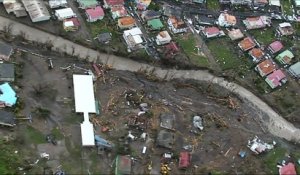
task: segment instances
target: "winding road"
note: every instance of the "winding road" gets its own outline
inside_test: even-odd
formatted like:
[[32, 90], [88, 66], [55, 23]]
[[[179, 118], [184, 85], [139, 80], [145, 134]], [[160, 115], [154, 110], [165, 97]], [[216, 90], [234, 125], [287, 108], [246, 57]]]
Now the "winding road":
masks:
[[50, 40], [53, 44], [53, 50], [63, 52], [72, 55], [74, 49], [74, 54], [80, 58], [87, 59], [92, 62], [100, 62], [111, 65], [114, 69], [119, 70], [134, 72], [141, 70], [145, 70], [152, 71], [157, 77], [164, 78], [168, 80], [177, 79], [191, 79], [201, 81], [211, 82], [219, 85], [234, 93], [258, 111], [261, 115], [258, 116], [263, 125], [267, 128], [270, 133], [276, 136], [295, 142], [300, 143], [300, 130], [287, 121], [264, 102], [252, 93], [246, 89], [233, 82], [229, 82], [222, 78], [214, 76], [206, 71], [200, 70], [186, 70], [164, 69], [146, 64], [137, 62], [129, 59], [112, 55], [108, 55], [77, 44], [58, 36], [53, 35], [25, 25], [11, 20], [4, 17], [0, 17], [0, 22], [3, 26], [11, 24], [13, 25], [11, 33], [17, 35], [25, 31], [27, 40], [35, 41], [44, 43]]

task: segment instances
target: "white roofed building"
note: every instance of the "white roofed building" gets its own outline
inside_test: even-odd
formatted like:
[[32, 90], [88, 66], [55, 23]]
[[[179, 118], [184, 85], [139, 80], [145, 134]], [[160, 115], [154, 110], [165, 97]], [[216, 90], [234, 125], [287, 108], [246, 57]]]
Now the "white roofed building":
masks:
[[16, 17], [20, 17], [27, 16], [26, 10], [23, 5], [19, 0], [3, 0], [3, 4], [5, 9], [8, 14], [13, 13]]
[[49, 0], [49, 4], [50, 8], [53, 8], [51, 9], [56, 8], [63, 7], [67, 7], [67, 1], [65, 0]]
[[32, 21], [33, 22], [39, 22], [49, 20], [51, 16], [43, 1], [39, 0], [22, 0], [22, 2]]
[[167, 31], [161, 31], [156, 37], [156, 41], [157, 45], [162, 45], [170, 43], [171, 39], [172, 39]]
[[141, 28], [136, 27], [134, 28], [133, 28], [129, 30], [125, 30], [123, 34], [123, 37], [126, 43], [129, 50], [136, 50], [142, 48], [143, 48], [143, 47], [142, 43], [144, 42], [142, 38], [142, 34], [143, 34], [141, 30], [139, 29]]
[[75, 75], [74, 73], [73, 78], [74, 89], [75, 103], [75, 111], [78, 113], [83, 113], [84, 117], [84, 120], [82, 124], [81, 122], [81, 130], [82, 146], [94, 146], [95, 144], [94, 128], [92, 123], [89, 120], [89, 113], [96, 113], [95, 99], [94, 94], [93, 83], [93, 79], [92, 75]]
[[281, 6], [280, 1], [281, 0], [269, 0], [269, 5], [271, 6], [275, 6], [280, 7]]
[[58, 20], [62, 20], [74, 17], [76, 17], [76, 15], [71, 8], [65, 8], [63, 9], [55, 10], [55, 15], [57, 16]]

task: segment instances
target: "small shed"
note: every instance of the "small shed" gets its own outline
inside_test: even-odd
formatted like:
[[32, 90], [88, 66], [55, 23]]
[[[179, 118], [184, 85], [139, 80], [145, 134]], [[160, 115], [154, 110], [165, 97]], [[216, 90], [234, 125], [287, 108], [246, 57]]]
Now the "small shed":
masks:
[[0, 82], [2, 81], [6, 81], [10, 82], [14, 81], [15, 75], [14, 64], [9, 64], [4, 63], [0, 64]]

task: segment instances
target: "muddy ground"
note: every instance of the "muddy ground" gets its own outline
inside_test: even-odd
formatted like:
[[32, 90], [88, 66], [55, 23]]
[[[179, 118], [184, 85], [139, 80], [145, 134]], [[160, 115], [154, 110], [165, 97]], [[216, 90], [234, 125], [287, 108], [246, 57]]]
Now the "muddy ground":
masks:
[[[62, 70], [62, 68], [75, 64], [81, 68], [91, 69], [91, 65], [65, 56], [52, 55], [54, 68], [49, 71], [47, 59], [27, 53], [18, 52], [13, 56], [16, 67], [17, 79], [15, 85], [19, 99], [25, 105], [17, 112], [17, 116], [32, 116], [32, 123], [24, 121], [19, 123], [12, 132], [2, 129], [0, 133], [4, 136], [11, 135], [17, 139], [19, 151], [22, 156], [27, 162], [32, 163], [39, 159], [39, 154], [45, 152], [50, 154], [50, 161], [41, 161], [26, 170], [27, 173], [43, 173], [45, 167], [54, 170], [62, 169], [69, 174], [112, 174], [114, 166], [114, 160], [117, 154], [129, 154], [135, 158], [135, 162], [133, 166], [133, 174], [159, 174], [160, 169], [161, 153], [172, 152], [174, 156], [170, 164], [172, 174], [206, 174], [210, 172], [216, 173], [241, 174], [249, 173], [256, 174], [262, 174], [275, 173], [276, 169], [275, 159], [270, 161], [269, 155], [277, 153], [272, 151], [264, 155], [257, 156], [250, 152], [247, 146], [247, 142], [256, 135], [268, 142], [277, 141], [277, 148], [283, 148], [284, 152], [282, 159], [298, 147], [270, 135], [258, 120], [256, 110], [233, 95], [214, 85], [205, 83], [178, 80], [169, 82], [157, 79], [150, 75], [146, 75], [142, 72], [136, 74], [122, 71], [108, 70], [95, 83], [95, 97], [100, 103], [100, 115], [91, 115], [95, 125], [95, 133], [110, 141], [115, 145], [114, 149], [98, 154], [96, 148], [81, 148], [81, 142], [80, 123], [83, 119], [83, 115], [74, 113], [74, 102], [72, 78], [73, 73], [84, 74], [85, 70], [79, 69]], [[124, 143], [120, 139], [127, 135], [130, 129], [135, 136], [140, 137], [141, 131], [128, 126], [128, 120], [138, 114], [139, 110], [138, 104], [143, 102], [149, 105], [149, 112], [142, 117], [148, 123], [145, 131], [149, 136], [146, 141], [139, 139], [130, 142], [129, 152], [124, 151]], [[171, 149], [163, 148], [157, 145], [157, 134], [161, 130], [159, 116], [163, 113], [175, 114], [175, 126], [172, 132], [176, 137]], [[192, 145], [192, 166], [185, 170], [178, 170], [178, 156], [184, 145]], [[203, 116], [204, 130], [192, 133], [193, 128], [192, 119], [196, 115]], [[45, 136], [50, 133], [54, 134], [58, 142], [57, 146], [46, 142]], [[130, 92], [136, 95], [134, 100], [137, 104], [129, 103], [125, 96], [126, 92]], [[241, 149], [247, 152], [246, 158], [239, 158], [238, 153]], [[229, 96], [235, 105], [235, 109], [229, 108]], [[146, 154], [142, 154], [142, 149], [145, 145], [147, 149]], [[152, 164], [152, 170], [148, 169], [148, 164]], [[109, 131], [101, 132], [106, 127]]]

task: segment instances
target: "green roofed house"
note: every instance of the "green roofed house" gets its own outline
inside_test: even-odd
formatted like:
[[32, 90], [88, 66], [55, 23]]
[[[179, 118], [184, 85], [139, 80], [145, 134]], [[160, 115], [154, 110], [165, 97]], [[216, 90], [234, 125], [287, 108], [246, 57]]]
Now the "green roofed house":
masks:
[[115, 175], [130, 175], [131, 173], [131, 158], [128, 156], [122, 156], [118, 155], [115, 162], [116, 162], [115, 171]]
[[275, 59], [281, 64], [290, 64], [292, 59], [294, 58], [294, 54], [290, 51], [288, 50], [286, 50], [284, 51], [278, 55]]
[[163, 25], [161, 21], [159, 20], [161, 19], [153, 19], [148, 21], [147, 20], [147, 25], [153, 30], [159, 30], [164, 27], [163, 26]]
[[94, 8], [98, 5], [98, 1], [96, 0], [77, 0], [77, 1], [79, 4], [79, 8], [84, 9], [90, 8]]

